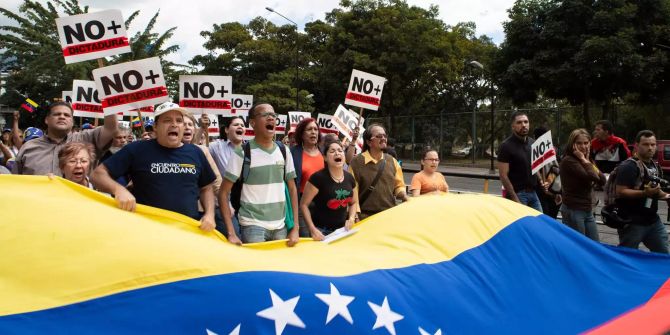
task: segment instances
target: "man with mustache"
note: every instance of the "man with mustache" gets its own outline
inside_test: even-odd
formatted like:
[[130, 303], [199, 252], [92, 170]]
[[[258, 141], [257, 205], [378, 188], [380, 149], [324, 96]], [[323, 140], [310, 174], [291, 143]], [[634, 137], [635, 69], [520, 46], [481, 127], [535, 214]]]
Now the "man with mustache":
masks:
[[[274, 140], [277, 115], [271, 105], [266, 103], [260, 103], [252, 107], [249, 111], [249, 122], [255, 133], [255, 138], [248, 143], [249, 156], [248, 174], [243, 180], [239, 201], [240, 205], [238, 216], [241, 234], [241, 239], [234, 232], [232, 221], [232, 214], [228, 206], [221, 206], [222, 215], [229, 233], [228, 240], [234, 244], [261, 242], [284, 239], [288, 237], [288, 245], [293, 247], [298, 241], [299, 236], [297, 187], [295, 183], [296, 173], [291, 155], [286, 153], [286, 147], [281, 148]], [[234, 184], [239, 178], [243, 177], [245, 156], [243, 148], [236, 148], [235, 154], [231, 156], [225, 171], [222, 186], [219, 195], [219, 204], [225, 204], [229, 203], [229, 196]], [[285, 222], [286, 214], [286, 191], [284, 187], [288, 187], [293, 215], [293, 226], [288, 233]]]
[[[202, 150], [193, 144], [183, 144], [182, 140], [185, 126], [184, 119], [188, 111], [171, 102], [166, 102], [156, 108], [154, 115], [156, 139], [134, 142], [127, 145], [95, 169], [92, 176], [92, 182], [97, 189], [114, 195], [119, 208], [130, 211], [135, 211], [136, 203], [152, 206], [180, 213], [200, 221], [200, 228], [206, 232], [215, 229], [214, 196], [212, 185], [216, 177]], [[114, 180], [124, 175], [129, 175], [134, 185], [132, 193]], [[198, 206], [199, 199], [203, 205], [204, 213], [200, 218]]]
[[507, 138], [500, 146], [498, 154], [498, 166], [500, 179], [506, 191], [506, 198], [528, 206], [542, 212], [542, 207], [535, 191], [535, 187], [538, 182], [538, 177], [532, 175], [531, 162], [531, 146], [535, 140], [528, 136], [530, 126], [528, 116], [523, 112], [517, 111], [512, 114], [511, 121], [512, 135]]

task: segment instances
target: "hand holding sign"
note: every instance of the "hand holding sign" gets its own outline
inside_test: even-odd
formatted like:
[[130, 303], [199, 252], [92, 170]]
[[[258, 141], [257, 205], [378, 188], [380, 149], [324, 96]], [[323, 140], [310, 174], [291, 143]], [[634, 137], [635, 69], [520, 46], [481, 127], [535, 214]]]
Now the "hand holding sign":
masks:
[[554, 161], [556, 161], [556, 153], [552, 144], [551, 131], [547, 131], [547, 132], [534, 141], [531, 147], [531, 161], [532, 175], [538, 172], [541, 168]]
[[108, 56], [124, 53], [132, 52], [126, 35], [125, 24], [120, 10], [106, 10], [100, 12], [75, 15], [56, 19], [57, 29], [66, 64], [96, 59]]
[[166, 86], [159, 58], [155, 57], [137, 61], [129, 62], [97, 69], [93, 70], [93, 76], [96, 84], [99, 89], [102, 96], [101, 102], [106, 115], [158, 104], [169, 100]]

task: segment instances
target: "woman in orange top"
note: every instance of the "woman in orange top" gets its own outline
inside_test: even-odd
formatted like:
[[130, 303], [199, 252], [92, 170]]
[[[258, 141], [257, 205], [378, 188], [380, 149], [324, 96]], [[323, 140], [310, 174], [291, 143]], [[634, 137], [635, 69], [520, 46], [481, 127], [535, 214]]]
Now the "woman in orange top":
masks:
[[438, 152], [433, 149], [429, 149], [424, 152], [421, 162], [422, 169], [423, 170], [413, 176], [411, 184], [411, 191], [413, 196], [435, 193], [447, 193], [449, 188], [445, 178], [440, 172], [437, 172], [439, 161]]
[[[306, 118], [299, 122], [296, 128], [295, 133], [296, 145], [290, 148], [296, 172], [296, 185], [298, 189], [298, 198], [301, 199], [305, 186], [311, 175], [319, 171], [325, 167], [324, 158], [317, 145], [319, 138], [319, 128], [315, 119], [311, 118]], [[304, 219], [302, 212], [299, 211], [300, 237], [310, 237], [310, 231]]]

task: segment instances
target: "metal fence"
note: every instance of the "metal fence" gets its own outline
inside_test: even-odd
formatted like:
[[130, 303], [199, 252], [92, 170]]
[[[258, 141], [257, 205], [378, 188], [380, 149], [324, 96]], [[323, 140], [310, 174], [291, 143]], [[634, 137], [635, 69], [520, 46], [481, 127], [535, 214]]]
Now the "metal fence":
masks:
[[[427, 115], [371, 117], [366, 120], [366, 124], [379, 123], [385, 126], [390, 137], [394, 139], [396, 151], [400, 160], [419, 160], [422, 152], [428, 147], [438, 150], [440, 156], [444, 163], [471, 164], [486, 166], [492, 152], [495, 158], [497, 148], [502, 141], [511, 134], [511, 126], [510, 117], [514, 110], [496, 110], [494, 116], [494, 149], [490, 149], [491, 131], [491, 116], [490, 111], [481, 111]], [[555, 147], [560, 148], [574, 127], [566, 124], [565, 115], [573, 115], [577, 110], [574, 106], [561, 108], [547, 108], [525, 109], [530, 121], [531, 131], [531, 137], [535, 128], [542, 126], [551, 131]]]

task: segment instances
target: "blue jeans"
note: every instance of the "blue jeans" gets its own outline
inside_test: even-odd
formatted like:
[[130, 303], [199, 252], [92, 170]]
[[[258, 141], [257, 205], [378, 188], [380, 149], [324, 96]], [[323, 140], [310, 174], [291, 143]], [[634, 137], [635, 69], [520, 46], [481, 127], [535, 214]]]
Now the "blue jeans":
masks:
[[521, 191], [516, 193], [521, 203], [536, 210], [540, 212], [543, 212], [542, 207], [536, 193], [533, 191]]
[[[216, 207], [215, 218], [216, 227], [215, 229], [221, 233], [227, 238], [228, 238], [228, 234], [227, 230], [221, 211], [219, 207]], [[236, 236], [240, 237], [240, 228], [238, 219], [236, 215], [232, 215], [232, 224], [236, 234]]]
[[564, 205], [562, 205], [560, 209], [562, 216], [562, 222], [573, 229], [593, 240], [599, 242], [599, 236], [594, 216], [592, 211], [587, 211], [571, 209]]
[[661, 222], [660, 217], [656, 216], [655, 222], [650, 225], [641, 225], [629, 224], [617, 230], [620, 242], [618, 246], [622, 246], [637, 249], [641, 241], [650, 251], [655, 252], [669, 254], [668, 239], [668, 233], [665, 227]]
[[264, 228], [260, 226], [252, 225], [248, 225], [246, 226], [241, 226], [241, 239], [243, 243], [253, 243], [287, 239], [287, 232], [286, 227], [274, 230], [269, 230]]

